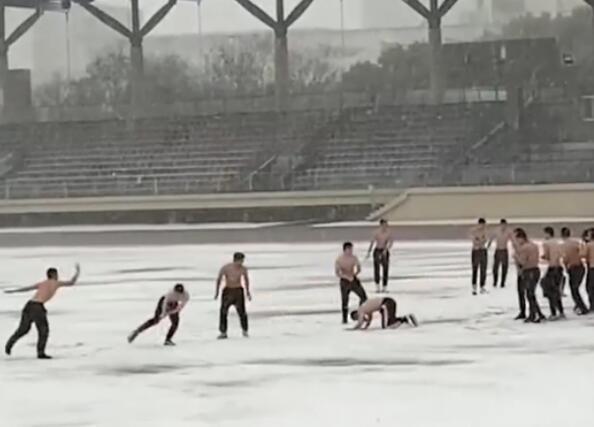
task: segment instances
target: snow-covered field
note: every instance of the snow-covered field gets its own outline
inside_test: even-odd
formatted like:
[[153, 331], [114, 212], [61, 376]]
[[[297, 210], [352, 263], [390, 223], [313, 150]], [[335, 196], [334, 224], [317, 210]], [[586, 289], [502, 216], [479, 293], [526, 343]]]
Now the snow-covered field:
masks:
[[[96, 426], [115, 427], [218, 426], [281, 427], [285, 426], [528, 427], [590, 425], [594, 416], [594, 316], [534, 326], [512, 321], [516, 313], [515, 274], [512, 270], [507, 288], [476, 297], [470, 296], [467, 243], [461, 242], [401, 243], [393, 256], [391, 290], [403, 312], [415, 312], [421, 327], [382, 331], [376, 322], [368, 332], [347, 332], [340, 322], [338, 289], [333, 274], [333, 261], [340, 248], [330, 244], [107, 247], [0, 249], [3, 267], [0, 288], [27, 285], [41, 278], [49, 265], [60, 267], [63, 276], [69, 276], [75, 260], [83, 265], [81, 285], [61, 292], [48, 306], [51, 329], [48, 351], [56, 360], [40, 362], [34, 358], [35, 329], [15, 347], [12, 358], [0, 357], [0, 425], [4, 427]], [[213, 300], [214, 278], [220, 265], [237, 249], [247, 252], [255, 300], [249, 305], [251, 338], [242, 339], [235, 313], [230, 318], [230, 340], [217, 342], [218, 304]], [[169, 321], [140, 336], [132, 346], [125, 339], [130, 330], [152, 315], [158, 297], [179, 280], [187, 285], [193, 298], [183, 314], [174, 349], [161, 346]], [[20, 310], [30, 295], [0, 295], [0, 338], [4, 341], [17, 325]], [[371, 263], [365, 262], [363, 280], [371, 292]]]

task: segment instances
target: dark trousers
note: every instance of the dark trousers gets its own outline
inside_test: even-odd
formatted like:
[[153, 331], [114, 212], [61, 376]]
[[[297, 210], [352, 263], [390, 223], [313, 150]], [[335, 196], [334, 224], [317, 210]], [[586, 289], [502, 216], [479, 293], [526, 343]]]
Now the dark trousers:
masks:
[[381, 315], [381, 324], [383, 329], [391, 326], [397, 323], [408, 323], [405, 317], [396, 317], [397, 308], [397, 304], [395, 300], [391, 298], [384, 298], [382, 302]]
[[373, 253], [374, 269], [374, 278], [376, 285], [380, 285], [380, 278], [383, 287], [386, 288], [388, 284], [389, 274], [390, 253], [386, 250], [376, 248]]
[[484, 289], [486, 281], [487, 263], [487, 249], [474, 249], [471, 254], [472, 270], [472, 283], [473, 289], [476, 289], [478, 276], [480, 275], [480, 287]]
[[359, 298], [360, 305], [364, 303], [367, 299], [366, 293], [360, 282], [357, 278], [353, 278], [355, 279], [351, 281], [344, 279], [340, 279], [341, 303], [343, 324], [348, 322], [348, 316], [349, 298], [351, 292], [355, 293]]
[[[164, 297], [161, 297], [158, 302], [154, 315], [154, 316], [145, 322], [139, 327], [135, 331], [134, 335], [137, 335], [150, 328], [158, 324], [162, 319], [163, 313], [163, 309]], [[169, 316], [171, 324], [165, 340], [169, 341], [172, 339], [176, 332], [178, 328], [180, 319], [178, 312], [170, 315]]]
[[587, 283], [587, 291], [589, 300], [590, 310], [590, 311], [594, 312], [594, 268], [589, 268], [588, 272]]
[[588, 312], [588, 309], [585, 304], [581, 296], [580, 291], [580, 287], [585, 275], [585, 268], [581, 265], [569, 267], [567, 270], [569, 278], [569, 283], [571, 292], [576, 308], [583, 314]]
[[7, 353], [9, 353], [18, 340], [27, 334], [30, 330], [33, 323], [34, 323], [38, 332], [37, 351], [38, 356], [44, 355], [49, 333], [49, 326], [47, 318], [47, 312], [43, 304], [38, 302], [28, 301], [22, 311], [20, 323], [17, 329], [6, 344]]
[[541, 282], [545, 297], [549, 300], [550, 311], [552, 316], [559, 314], [564, 314], [564, 310], [562, 302], [561, 285], [563, 275], [563, 271], [562, 267], [549, 267]]
[[520, 317], [526, 317], [526, 312], [527, 290], [523, 278], [522, 273], [518, 271], [517, 280], [517, 290], [518, 294], [519, 312]]
[[226, 288], [223, 290], [220, 311], [219, 329], [221, 333], [226, 334], [228, 327], [228, 313], [231, 306], [234, 306], [236, 310], [240, 320], [241, 327], [244, 332], [248, 332], [248, 319], [245, 304], [244, 288]]
[[494, 256], [493, 273], [493, 286], [497, 287], [499, 275], [499, 271], [501, 268], [501, 288], [505, 287], [508, 272], [509, 264], [509, 254], [507, 249], [497, 249]]
[[536, 290], [538, 283], [540, 279], [540, 270], [537, 268], [533, 268], [522, 271], [522, 281], [525, 287], [526, 291], [526, 296], [528, 301], [529, 307], [529, 314], [528, 318], [532, 320], [540, 319], [544, 317], [541, 311], [536, 295]]

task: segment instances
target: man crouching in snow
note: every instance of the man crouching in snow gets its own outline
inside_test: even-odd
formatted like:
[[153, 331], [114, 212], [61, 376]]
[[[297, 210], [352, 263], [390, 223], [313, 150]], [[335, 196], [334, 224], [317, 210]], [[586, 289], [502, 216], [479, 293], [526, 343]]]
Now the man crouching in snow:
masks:
[[354, 326], [353, 330], [364, 329], [368, 329], [372, 321], [374, 312], [380, 312], [381, 316], [381, 323], [382, 329], [389, 328], [396, 328], [403, 324], [408, 324], [415, 327], [418, 326], [416, 317], [412, 314], [401, 317], [396, 317], [397, 303], [393, 298], [385, 297], [387, 298], [373, 298], [368, 300], [359, 307], [358, 310], [351, 312], [351, 318], [358, 323]]

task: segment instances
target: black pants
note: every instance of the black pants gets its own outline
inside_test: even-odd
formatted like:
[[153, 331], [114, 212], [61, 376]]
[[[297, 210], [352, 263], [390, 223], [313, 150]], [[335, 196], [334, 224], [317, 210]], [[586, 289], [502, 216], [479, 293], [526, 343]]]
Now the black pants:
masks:
[[509, 264], [509, 254], [507, 249], [497, 249], [494, 256], [493, 275], [493, 286], [497, 287], [499, 275], [499, 271], [501, 268], [501, 288], [505, 287], [508, 272]]
[[589, 268], [588, 272], [587, 283], [587, 291], [589, 300], [590, 310], [590, 311], [594, 312], [594, 268]]
[[245, 304], [245, 297], [243, 288], [227, 288], [223, 289], [220, 311], [219, 329], [222, 334], [226, 333], [228, 328], [228, 313], [231, 306], [234, 306], [236, 310], [240, 320], [241, 327], [244, 332], [248, 332], [248, 319]]
[[[163, 313], [163, 309], [164, 297], [160, 297], [154, 316], [141, 325], [135, 332], [135, 336], [150, 328], [158, 324], [162, 319]], [[178, 328], [180, 319], [179, 317], [179, 313], [170, 314], [169, 317], [171, 324], [165, 340], [169, 341], [172, 339], [176, 332]]]
[[522, 273], [518, 271], [517, 280], [517, 290], [518, 294], [519, 312], [520, 317], [526, 317], [526, 309], [527, 293], [525, 284], [523, 278]]
[[583, 314], [588, 312], [588, 309], [585, 304], [581, 296], [580, 291], [580, 287], [585, 275], [585, 268], [581, 265], [573, 266], [568, 268], [569, 283], [571, 292], [576, 308]]
[[[380, 285], [380, 278], [383, 287], [386, 288], [388, 284], [389, 274], [390, 252], [383, 249], [378, 249], [376, 248], [373, 253], [374, 269], [374, 278], [376, 285]], [[380, 273], [380, 268], [381, 270], [381, 276]]]
[[49, 326], [47, 318], [47, 312], [43, 304], [38, 302], [28, 301], [22, 311], [20, 323], [17, 329], [6, 344], [7, 353], [9, 353], [18, 340], [27, 334], [30, 330], [33, 323], [34, 323], [38, 332], [37, 351], [38, 356], [44, 355], [49, 333]]
[[381, 316], [382, 328], [384, 329], [393, 325], [397, 323], [408, 323], [406, 317], [396, 317], [397, 308], [397, 304], [395, 300], [391, 298], [384, 298], [382, 302]]
[[356, 278], [351, 281], [344, 279], [340, 279], [341, 303], [343, 324], [348, 322], [348, 317], [349, 297], [351, 292], [354, 292], [359, 298], [360, 305], [366, 301], [367, 297], [366, 293], [359, 280]]
[[528, 301], [529, 307], [529, 314], [528, 318], [532, 320], [540, 319], [544, 317], [541, 311], [536, 295], [536, 290], [538, 283], [540, 279], [540, 270], [537, 268], [533, 268], [522, 271], [522, 281], [526, 291], [526, 296]]
[[560, 314], [564, 314], [564, 310], [562, 302], [561, 285], [563, 275], [563, 271], [562, 267], [549, 267], [544, 277], [541, 282], [545, 297], [549, 300], [551, 315], [554, 316], [558, 313]]
[[474, 249], [471, 254], [472, 270], [472, 283], [473, 289], [476, 289], [477, 279], [480, 272], [480, 287], [484, 289], [486, 281], [487, 263], [487, 249]]

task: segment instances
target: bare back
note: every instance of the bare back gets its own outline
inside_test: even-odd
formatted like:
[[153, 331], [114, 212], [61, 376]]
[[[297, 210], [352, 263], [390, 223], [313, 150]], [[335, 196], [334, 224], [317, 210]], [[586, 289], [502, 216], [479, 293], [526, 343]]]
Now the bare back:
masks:
[[509, 242], [512, 240], [512, 231], [507, 228], [502, 228], [502, 227], [497, 230], [495, 234], [494, 239], [496, 243], [496, 250], [507, 250]]
[[548, 263], [550, 267], [560, 267], [562, 262], [563, 254], [562, 248], [561, 244], [554, 240], [547, 240], [543, 242], [543, 257]]
[[582, 265], [581, 256], [581, 246], [580, 242], [574, 239], [566, 239], [563, 243], [562, 247], [563, 253], [563, 258], [566, 266], [569, 267], [579, 266]]
[[341, 278], [352, 281], [361, 270], [360, 263], [358, 259], [355, 255], [343, 254], [336, 259], [335, 265], [336, 275]]
[[539, 248], [534, 242], [528, 241], [518, 247], [517, 252], [517, 262], [521, 265], [523, 270], [538, 268], [539, 264]]
[[230, 263], [223, 266], [221, 270], [220, 274], [225, 280], [225, 288], [243, 288], [242, 278], [247, 275], [247, 270], [244, 266], [233, 263]]
[[585, 258], [586, 262], [591, 269], [594, 268], [594, 241], [591, 241], [586, 245], [585, 250]]
[[34, 296], [31, 300], [39, 303], [44, 304], [53, 298], [57, 291], [61, 287], [61, 283], [58, 281], [53, 279], [49, 279], [35, 285], [36, 289]]

